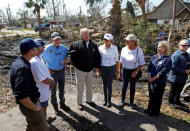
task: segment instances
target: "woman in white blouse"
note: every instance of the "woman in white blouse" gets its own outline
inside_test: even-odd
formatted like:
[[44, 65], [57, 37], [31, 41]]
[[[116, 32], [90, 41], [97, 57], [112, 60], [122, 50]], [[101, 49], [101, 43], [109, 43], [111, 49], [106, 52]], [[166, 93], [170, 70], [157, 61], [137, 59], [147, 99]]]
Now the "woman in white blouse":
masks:
[[[122, 91], [121, 102], [120, 106], [123, 108], [125, 104], [125, 100], [126, 92], [128, 85], [129, 80], [130, 82], [130, 108], [135, 108], [136, 105], [134, 105], [135, 88], [136, 82], [137, 81], [136, 77], [138, 73], [142, 68], [145, 63], [144, 56], [143, 52], [141, 48], [137, 46], [137, 39], [135, 35], [134, 34], [130, 34], [125, 38], [126, 42], [126, 46], [122, 48], [121, 52], [119, 68], [119, 77], [123, 79]], [[121, 72], [122, 70], [122, 74]]]
[[100, 72], [103, 84], [104, 99], [103, 106], [111, 107], [112, 87], [112, 83], [114, 76], [117, 71], [116, 67], [118, 67], [119, 62], [118, 55], [118, 51], [117, 46], [111, 44], [113, 37], [111, 34], [105, 34], [104, 37], [104, 44], [100, 46], [99, 47], [99, 51], [101, 55], [101, 65]]

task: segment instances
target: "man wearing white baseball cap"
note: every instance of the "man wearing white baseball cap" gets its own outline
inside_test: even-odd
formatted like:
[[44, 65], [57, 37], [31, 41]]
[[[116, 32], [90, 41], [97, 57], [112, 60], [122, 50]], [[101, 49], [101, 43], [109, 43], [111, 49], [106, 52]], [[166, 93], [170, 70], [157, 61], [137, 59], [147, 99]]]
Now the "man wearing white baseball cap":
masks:
[[118, 55], [118, 51], [117, 46], [113, 45], [112, 44], [113, 37], [112, 34], [110, 34], [106, 33], [104, 36], [104, 44], [100, 46], [99, 45], [99, 50], [101, 57], [101, 67], [100, 69], [103, 85], [104, 99], [103, 106], [111, 107], [112, 87], [112, 84], [114, 76], [117, 71], [117, 69], [119, 62]]

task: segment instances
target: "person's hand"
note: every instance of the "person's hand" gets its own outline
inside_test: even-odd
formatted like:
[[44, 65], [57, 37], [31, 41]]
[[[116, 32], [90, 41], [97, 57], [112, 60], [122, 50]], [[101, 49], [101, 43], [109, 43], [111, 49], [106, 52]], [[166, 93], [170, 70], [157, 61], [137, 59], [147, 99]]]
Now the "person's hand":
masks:
[[95, 67], [94, 72], [97, 77], [100, 77], [100, 72], [98, 68], [96, 68]]
[[38, 101], [35, 105], [35, 108], [33, 110], [37, 112], [39, 112], [41, 110], [41, 106], [39, 102]]
[[148, 78], [148, 82], [151, 83], [154, 81], [153, 78]]
[[117, 79], [121, 79], [122, 75], [121, 72], [118, 72], [117, 75]]
[[187, 69], [189, 70], [185, 70], [187, 71], [184, 73], [189, 74], [190, 74], [190, 69]]
[[54, 72], [52, 69], [49, 69], [50, 74], [52, 75]]
[[66, 59], [62, 60], [62, 63], [67, 63], [65, 64], [71, 63], [71, 60], [67, 60]]
[[137, 72], [135, 71], [133, 72], [132, 72], [131, 76], [132, 78], [136, 78]]
[[55, 81], [52, 77], [51, 80], [50, 88], [53, 88], [55, 84]]
[[115, 74], [115, 78], [118, 78], [118, 72], [116, 70]]

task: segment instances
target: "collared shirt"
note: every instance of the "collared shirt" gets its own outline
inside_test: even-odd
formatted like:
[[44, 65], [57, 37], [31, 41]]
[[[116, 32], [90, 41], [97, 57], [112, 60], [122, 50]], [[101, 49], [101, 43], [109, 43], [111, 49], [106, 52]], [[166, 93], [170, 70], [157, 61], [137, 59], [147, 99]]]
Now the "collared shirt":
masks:
[[118, 60], [119, 62], [118, 55], [118, 51], [117, 46], [111, 44], [110, 48], [108, 50], [105, 45], [104, 43], [103, 45], [99, 46], [99, 50], [101, 57], [101, 66], [111, 66], [115, 65]]
[[148, 66], [148, 74], [152, 76], [150, 77], [153, 77], [157, 75], [157, 74], [161, 77], [155, 81], [156, 83], [165, 85], [167, 80], [167, 73], [171, 70], [172, 62], [170, 57], [165, 55], [163, 55], [159, 58], [158, 54], [156, 55], [155, 55], [152, 57], [150, 62]]
[[43, 50], [45, 51], [41, 54], [41, 58], [46, 62], [48, 68], [54, 70], [60, 70], [64, 68], [65, 66], [64, 62], [63, 64], [62, 61], [62, 60], [66, 59], [67, 51], [68, 53], [68, 48], [65, 46], [61, 44], [60, 44], [58, 48], [56, 48], [53, 44], [53, 43], [49, 45]]
[[44, 62], [37, 56], [34, 57], [30, 60], [31, 68], [36, 84], [36, 85], [39, 89], [40, 95], [40, 102], [43, 102], [48, 100], [49, 98], [50, 90], [50, 86], [46, 84], [45, 85], [42, 81], [48, 78], [52, 78], [48, 69]]
[[[164, 36], [165, 34], [165, 32], [164, 31], [160, 31], [158, 35], [158, 38], [160, 38]], [[157, 42], [163, 41], [163, 39], [159, 39], [161, 40], [157, 40]]]
[[139, 66], [145, 65], [144, 55], [142, 49], [139, 47], [138, 47], [134, 50], [129, 50], [128, 47], [123, 47], [121, 51], [120, 61], [122, 64], [123, 68], [128, 69], [135, 69]]
[[89, 40], [86, 44], [86, 45], [88, 49], [89, 44]]
[[12, 65], [11, 67], [10, 74], [10, 81], [14, 96], [16, 98], [16, 102], [20, 104], [19, 100], [21, 100], [27, 97], [31, 97], [30, 98], [33, 103], [36, 103], [40, 96], [40, 94], [36, 85], [33, 75], [31, 71], [30, 63], [25, 59], [21, 56], [19, 57], [18, 57]]
[[95, 68], [100, 68], [101, 60], [101, 58], [97, 45], [90, 40], [89, 41], [88, 49], [85, 42], [85, 41], [81, 39], [81, 40], [78, 41], [72, 44], [69, 50], [69, 52], [71, 55], [71, 59], [72, 63], [75, 67], [81, 71], [85, 72], [89, 72], [93, 70]]
[[174, 54], [173, 53], [171, 57], [172, 63], [172, 68], [169, 74], [168, 80], [170, 80], [168, 81], [175, 83], [173, 82], [181, 83], [185, 83], [187, 79], [187, 74], [185, 73], [187, 69], [190, 69], [189, 61], [190, 63], [190, 61], [188, 53], [186, 51], [185, 53], [180, 50], [177, 50]]

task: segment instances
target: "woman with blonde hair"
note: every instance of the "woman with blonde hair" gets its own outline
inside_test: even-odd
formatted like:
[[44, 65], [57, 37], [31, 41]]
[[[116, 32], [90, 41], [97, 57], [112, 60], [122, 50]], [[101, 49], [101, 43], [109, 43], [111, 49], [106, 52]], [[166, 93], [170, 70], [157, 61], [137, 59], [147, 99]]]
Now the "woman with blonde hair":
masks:
[[168, 42], [164, 41], [160, 41], [162, 42], [159, 42], [157, 50], [158, 53], [152, 57], [148, 67], [148, 71], [149, 93], [149, 100], [148, 109], [143, 112], [148, 113], [149, 113], [150, 116], [154, 116], [159, 115], [161, 106], [162, 100], [163, 95], [166, 84], [167, 78], [167, 74], [170, 70], [172, 65], [171, 57], [167, 56], [168, 52]]
[[135, 87], [137, 79], [137, 77], [142, 68], [145, 63], [144, 56], [142, 49], [138, 46], [137, 47], [138, 43], [136, 36], [134, 34], [130, 34], [125, 38], [126, 42], [126, 46], [122, 48], [121, 52], [119, 68], [119, 79], [122, 75], [123, 82], [122, 89], [121, 104], [119, 105], [123, 108], [125, 104], [125, 100], [126, 92], [128, 85], [129, 81], [130, 83], [130, 108], [135, 108], [134, 100], [135, 92]]

